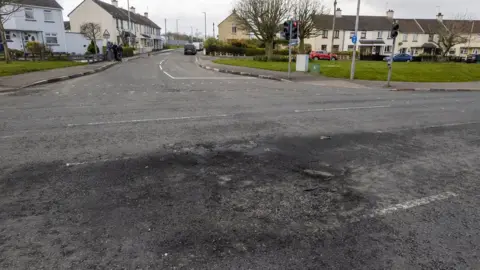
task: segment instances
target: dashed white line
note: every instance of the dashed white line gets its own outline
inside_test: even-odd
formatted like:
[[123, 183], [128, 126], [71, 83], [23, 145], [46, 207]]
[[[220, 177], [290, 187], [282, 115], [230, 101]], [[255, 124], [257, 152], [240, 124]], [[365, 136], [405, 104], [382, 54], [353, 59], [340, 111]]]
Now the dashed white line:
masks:
[[215, 115], [193, 116], [175, 117], [167, 118], [145, 119], [128, 120], [116, 121], [94, 122], [83, 124], [68, 124], [67, 127], [82, 126], [93, 126], [98, 125], [119, 124], [135, 123], [154, 122], [168, 121], [183, 120], [193, 120], [197, 119], [214, 118], [226, 117], [228, 115], [224, 114], [219, 114], [221, 115]]
[[346, 110], [356, 110], [369, 109], [384, 108], [388, 108], [392, 106], [388, 105], [385, 105], [383, 106], [374, 106], [356, 107], [348, 107], [330, 108], [314, 109], [300, 110], [296, 110], [293, 112], [297, 113], [308, 112], [329, 111]]

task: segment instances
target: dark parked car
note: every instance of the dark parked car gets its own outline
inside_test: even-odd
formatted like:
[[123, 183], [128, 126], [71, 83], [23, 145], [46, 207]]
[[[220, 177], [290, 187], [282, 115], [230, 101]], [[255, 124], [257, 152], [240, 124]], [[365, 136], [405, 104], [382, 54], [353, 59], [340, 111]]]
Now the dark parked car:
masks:
[[475, 54], [469, 54], [471, 55], [467, 55], [465, 58], [465, 62], [468, 63], [477, 63], [479, 59], [478, 59], [480, 56]]
[[184, 55], [195, 55], [197, 54], [197, 50], [195, 46], [196, 45], [190, 44], [185, 44], [184, 47]]
[[[413, 58], [411, 55], [403, 53], [398, 54], [394, 55], [393, 60], [395, 62], [410, 62], [414, 59]], [[385, 56], [384, 61], [389, 61], [390, 59], [390, 57], [386, 57]]]

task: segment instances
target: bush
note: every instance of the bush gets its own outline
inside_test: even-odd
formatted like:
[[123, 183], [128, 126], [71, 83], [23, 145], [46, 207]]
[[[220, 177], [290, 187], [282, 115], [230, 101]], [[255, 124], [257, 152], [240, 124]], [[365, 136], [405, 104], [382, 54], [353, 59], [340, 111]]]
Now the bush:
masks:
[[19, 58], [23, 57], [25, 55], [24, 51], [13, 49], [9, 49], [10, 53], [10, 55], [11, 55], [16, 58], [18, 59]]
[[247, 48], [245, 51], [245, 55], [248, 56], [254, 56], [265, 55], [265, 49], [257, 48]]
[[134, 56], [134, 48], [132, 47], [123, 47], [123, 57], [130, 57]]
[[95, 46], [96, 48], [97, 53], [101, 53], [101, 51], [100, 51], [98, 46], [94, 44], [94, 41], [92, 40], [87, 49], [87, 52], [91, 54], [95, 54]]

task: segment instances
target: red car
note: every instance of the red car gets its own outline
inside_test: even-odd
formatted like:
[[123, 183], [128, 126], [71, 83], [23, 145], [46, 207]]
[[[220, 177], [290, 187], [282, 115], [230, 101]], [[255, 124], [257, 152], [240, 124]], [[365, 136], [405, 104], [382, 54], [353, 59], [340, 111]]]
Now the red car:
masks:
[[[326, 51], [312, 51], [309, 56], [310, 59], [313, 60], [330, 60], [330, 56], [331, 54]], [[332, 59], [336, 60], [338, 59], [336, 54], [332, 54]]]

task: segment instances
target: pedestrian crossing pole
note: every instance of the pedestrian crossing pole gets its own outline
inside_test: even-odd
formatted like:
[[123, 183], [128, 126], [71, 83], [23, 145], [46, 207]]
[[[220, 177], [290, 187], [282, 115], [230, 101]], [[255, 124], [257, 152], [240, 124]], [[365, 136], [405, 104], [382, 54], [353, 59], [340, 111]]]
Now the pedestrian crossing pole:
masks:
[[399, 28], [399, 24], [395, 22], [394, 24], [393, 22], [392, 29], [390, 35], [393, 39], [393, 43], [391, 55], [389, 59], [388, 60], [388, 67], [389, 71], [388, 72], [387, 83], [387, 87], [391, 87], [390, 81], [391, 82], [392, 71], [392, 67], [394, 60], [394, 54], [395, 50], [396, 38], [398, 36]]
[[290, 20], [289, 23], [289, 37], [288, 41], [289, 45], [289, 56], [288, 73], [288, 77], [290, 80], [291, 76], [291, 70], [292, 50], [291, 38], [292, 36], [293, 20]]

